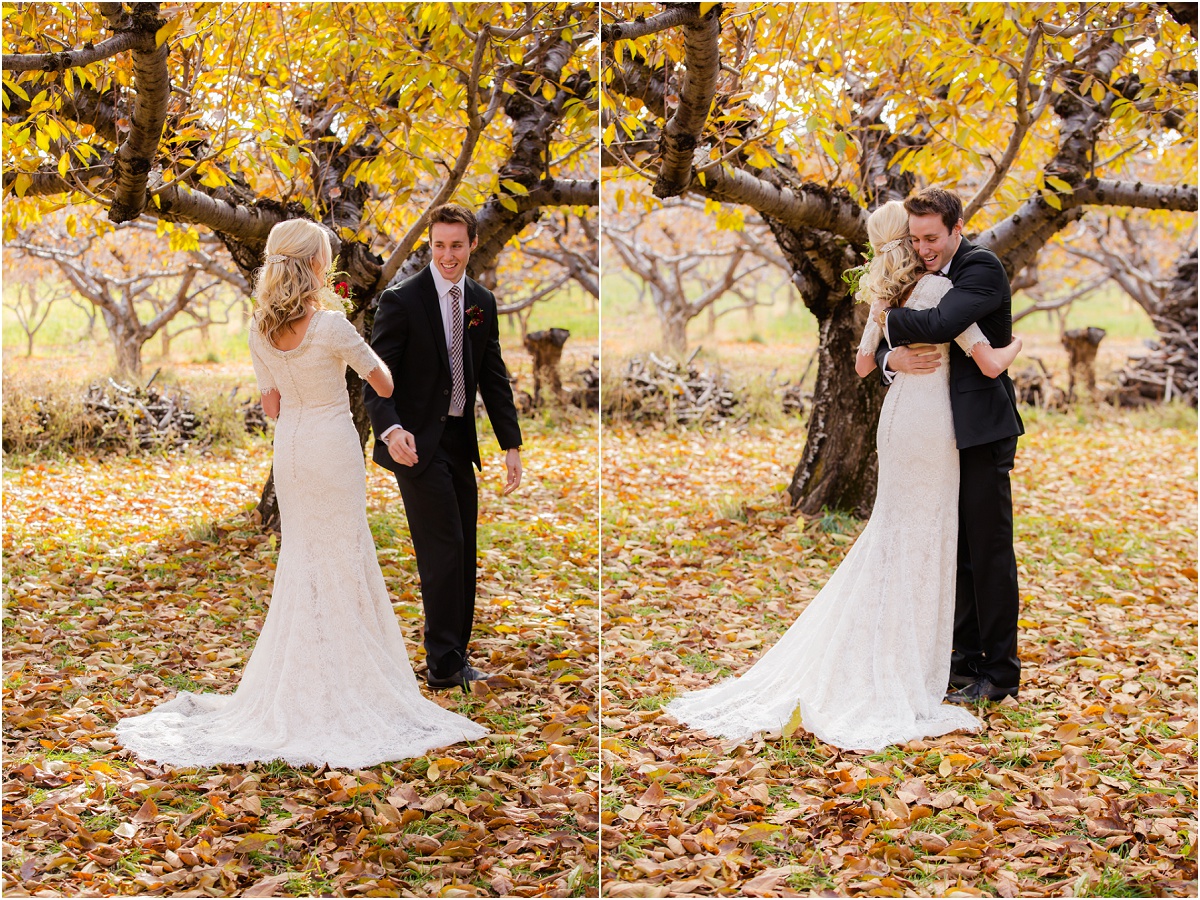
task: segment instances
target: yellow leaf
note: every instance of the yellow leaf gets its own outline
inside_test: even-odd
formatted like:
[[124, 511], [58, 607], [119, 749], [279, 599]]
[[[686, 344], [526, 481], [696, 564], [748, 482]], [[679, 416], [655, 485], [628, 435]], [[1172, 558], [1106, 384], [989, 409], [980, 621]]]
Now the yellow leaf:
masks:
[[501, 205], [508, 210], [515, 213], [519, 210], [518, 204], [510, 196], [502, 195], [498, 198]]
[[769, 839], [781, 830], [781, 826], [760, 822], [748, 826], [736, 839], [740, 843], [749, 843], [767, 840]]
[[179, 30], [182, 23], [182, 16], [177, 16], [166, 24], [157, 30], [155, 38], [156, 42], [156, 47], [159, 47]]
[[784, 726], [782, 732], [783, 737], [788, 738], [792, 737], [802, 726], [803, 722], [802, 717], [801, 708], [798, 703], [788, 721]]
[[712, 8], [719, 5], [717, 2], [703, 2], [699, 4], [699, 11], [700, 17], [706, 16]]
[[1066, 193], [1073, 193], [1073, 188], [1069, 183], [1062, 179], [1055, 176], [1046, 176], [1046, 182], [1061, 192]]
[[1045, 201], [1056, 210], [1062, 210], [1062, 203], [1058, 196], [1049, 192], [1042, 192], [1042, 196]]
[[32, 183], [32, 179], [30, 175], [23, 173], [16, 177], [14, 186], [17, 197], [24, 197], [26, 192]]

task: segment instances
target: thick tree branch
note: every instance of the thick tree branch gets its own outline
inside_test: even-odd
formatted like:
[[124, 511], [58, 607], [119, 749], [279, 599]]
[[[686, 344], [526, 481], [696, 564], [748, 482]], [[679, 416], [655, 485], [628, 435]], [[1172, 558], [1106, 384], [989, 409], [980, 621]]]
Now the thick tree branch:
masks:
[[744, 204], [792, 229], [812, 228], [825, 230], [858, 244], [867, 242], [866, 221], [869, 214], [845, 192], [810, 183], [800, 184], [796, 189], [786, 184], [775, 184], [742, 170], [715, 164], [698, 171], [700, 176], [691, 181], [690, 190], [694, 193], [724, 202]]
[[273, 203], [250, 206], [217, 199], [177, 183], [173, 183], [158, 194], [159, 205], [150, 204], [145, 210], [146, 214], [161, 218], [200, 224], [245, 243], [264, 243], [272, 227], [279, 222], [292, 217], [285, 208]]
[[613, 43], [619, 40], [632, 40], [696, 21], [699, 16], [699, 3], [678, 3], [669, 5], [666, 10], [655, 15], [630, 22], [616, 22], [601, 26], [601, 39], [604, 44]]
[[1197, 211], [1197, 187], [1193, 185], [1161, 185], [1112, 181], [1099, 179], [1088, 179], [1071, 193], [1061, 193], [1057, 195], [1063, 206], [1063, 210], [1056, 210], [1039, 194], [1029, 199], [1012, 215], [1002, 220], [979, 236], [980, 243], [997, 253], [1011, 272], [1018, 270], [1035, 256], [1040, 247], [1069, 222], [1081, 218], [1084, 206], [1107, 205], [1136, 208]]
[[115, 189], [114, 199], [109, 211], [110, 220], [118, 223], [135, 219], [145, 209], [147, 198], [146, 187], [150, 170], [156, 157], [166, 117], [167, 103], [170, 92], [170, 82], [167, 64], [169, 45], [165, 43], [151, 51], [134, 51], [134, 83], [137, 91], [130, 134], [117, 152], [113, 169]]
[[719, 6], [715, 6], [705, 16], [684, 23], [685, 71], [679, 102], [674, 113], [663, 129], [663, 150], [659, 173], [653, 188], [654, 195], [661, 198], [677, 196], [685, 191], [692, 176], [693, 155], [711, 108], [721, 64], [719, 46], [721, 26]]
[[667, 113], [665, 97], [667, 84], [665, 70], [660, 74], [650, 69], [640, 55], [627, 55], [620, 64], [613, 67], [610, 89], [626, 96], [639, 99], [654, 116], [660, 119], [666, 119]]
[[70, 51], [39, 54], [3, 54], [3, 69], [8, 72], [19, 72], [36, 71], [57, 72], [79, 67], [110, 57], [122, 52], [135, 49], [145, 50], [154, 48], [154, 33], [134, 32], [123, 32], [106, 39], [92, 46]]

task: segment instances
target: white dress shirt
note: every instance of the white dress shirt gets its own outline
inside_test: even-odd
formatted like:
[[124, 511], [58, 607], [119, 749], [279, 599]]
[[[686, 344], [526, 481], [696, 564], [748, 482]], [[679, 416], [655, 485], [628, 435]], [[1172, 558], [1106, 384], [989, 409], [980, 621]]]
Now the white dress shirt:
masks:
[[[457, 282], [450, 282], [431, 264], [430, 269], [438, 295], [445, 340], [448, 354], [451, 349], [451, 343], [452, 301], [449, 295], [450, 288], [457, 284], [460, 290], [460, 316], [464, 313], [466, 307], [465, 276], [461, 276]], [[403, 425], [392, 425], [379, 438], [385, 443], [388, 435], [398, 429], [402, 429]], [[466, 353], [466, 327], [464, 321], [463, 338], [463, 353]], [[464, 362], [464, 379], [465, 377], [465, 360]]]

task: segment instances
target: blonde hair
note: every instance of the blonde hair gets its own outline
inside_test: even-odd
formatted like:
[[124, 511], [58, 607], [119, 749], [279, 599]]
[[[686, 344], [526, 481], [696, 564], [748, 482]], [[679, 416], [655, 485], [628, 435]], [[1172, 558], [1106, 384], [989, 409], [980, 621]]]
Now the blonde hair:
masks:
[[855, 298], [868, 304], [882, 298], [889, 306], [896, 306], [899, 300], [924, 272], [924, 268], [912, 245], [908, 225], [908, 214], [902, 201], [890, 201], [877, 208], [870, 216], [867, 223], [868, 235], [875, 254], [860, 282]]
[[[304, 319], [310, 304], [343, 312], [343, 307], [336, 295], [328, 286], [328, 272], [332, 264], [332, 251], [328, 234], [320, 224], [303, 219], [294, 219], [275, 224], [267, 238], [265, 264], [257, 271], [253, 294], [255, 303], [254, 328], [271, 342], [294, 322]], [[320, 262], [320, 275], [312, 266], [314, 258]]]

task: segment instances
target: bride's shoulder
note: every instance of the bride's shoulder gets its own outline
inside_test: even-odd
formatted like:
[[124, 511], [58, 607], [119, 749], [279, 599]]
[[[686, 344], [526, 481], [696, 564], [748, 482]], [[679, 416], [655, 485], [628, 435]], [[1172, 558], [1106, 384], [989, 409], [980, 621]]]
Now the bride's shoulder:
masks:
[[924, 273], [919, 278], [913, 293], [919, 292], [924, 296], [939, 297], [951, 287], [950, 279], [940, 274], [932, 273]]

